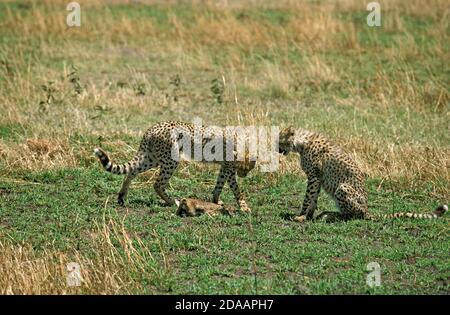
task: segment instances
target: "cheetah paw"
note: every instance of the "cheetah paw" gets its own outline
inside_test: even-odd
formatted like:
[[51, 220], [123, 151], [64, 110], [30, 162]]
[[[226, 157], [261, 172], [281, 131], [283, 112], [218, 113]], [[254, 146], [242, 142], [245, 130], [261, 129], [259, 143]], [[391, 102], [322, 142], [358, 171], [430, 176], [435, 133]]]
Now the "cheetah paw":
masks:
[[243, 212], [249, 213], [251, 212], [251, 208], [249, 207], [248, 206], [246, 203], [241, 203], [239, 207], [240, 211]]
[[306, 221], [306, 215], [302, 215], [298, 216], [293, 217], [292, 221], [293, 219], [293, 221], [301, 223]]
[[177, 204], [176, 201], [177, 200], [174, 200], [169, 202], [165, 201], [160, 202], [160, 206], [163, 207], [170, 207]]

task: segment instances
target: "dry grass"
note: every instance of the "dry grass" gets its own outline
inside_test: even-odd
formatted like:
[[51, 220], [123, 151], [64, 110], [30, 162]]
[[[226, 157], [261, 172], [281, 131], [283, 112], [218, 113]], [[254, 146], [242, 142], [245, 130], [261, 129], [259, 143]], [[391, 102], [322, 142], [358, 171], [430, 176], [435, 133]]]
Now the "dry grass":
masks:
[[28, 139], [22, 144], [6, 145], [0, 142], [0, 156], [8, 166], [10, 168], [21, 168], [29, 170], [44, 169], [51, 169], [65, 167], [73, 167], [77, 165], [77, 161], [75, 156], [65, 141], [46, 139]]
[[[4, 198], [11, 202], [0, 222], [0, 294], [97, 294], [169, 292], [171, 264], [163, 249], [150, 251], [159, 241], [177, 245], [171, 255], [182, 258], [176, 263], [192, 265], [191, 237], [197, 238], [200, 245], [211, 235], [212, 246], [201, 250], [198, 258], [208, 260], [212, 251], [235, 237], [220, 239], [225, 229], [239, 225], [208, 222], [198, 225], [186, 223], [180, 228], [160, 210], [150, 218], [137, 212], [129, 218], [136, 231], [148, 231], [148, 222], [158, 222], [161, 236], [151, 228], [151, 240], [144, 241], [124, 228], [124, 219], [103, 219], [92, 228], [87, 218], [80, 238], [85, 247], [75, 247], [76, 237], [63, 249], [64, 239], [46, 240], [42, 249], [9, 236], [9, 219], [19, 226], [31, 218], [30, 233], [34, 238], [34, 228], [51, 212], [51, 228], [60, 229], [60, 215], [85, 216], [98, 208], [97, 192], [91, 185], [99, 165], [91, 150], [101, 144], [115, 161], [125, 161], [132, 156], [145, 129], [155, 122], [166, 120], [191, 121], [195, 116], [212, 125], [297, 126], [322, 132], [339, 143], [374, 181], [389, 182], [399, 199], [414, 189], [430, 194], [399, 203], [399, 207], [448, 201], [450, 194], [450, 103], [448, 64], [450, 58], [448, 1], [396, 0], [382, 1], [382, 27], [369, 29], [366, 24], [366, 4], [358, 0], [321, 1], [271, 0], [248, 1], [238, 0], [199, 1], [128, 0], [81, 0], [82, 27], [69, 29], [65, 23], [67, 0], [21, 1], [8, 0], [0, 3], [0, 183], [0, 209]], [[303, 177], [296, 155], [281, 159], [279, 171], [246, 179], [258, 184], [244, 188], [255, 192], [281, 182], [286, 174], [293, 173]], [[215, 167], [183, 163], [178, 170], [179, 182], [195, 195], [198, 183], [210, 180], [198, 175]], [[40, 174], [59, 170], [83, 174], [68, 186], [81, 191], [58, 192], [65, 184], [39, 183]], [[134, 182], [135, 199], [132, 208], [138, 212], [148, 208], [148, 195], [141, 188], [150, 187], [157, 173], [150, 171]], [[68, 262], [80, 263], [83, 281], [80, 287], [67, 287]], [[287, 187], [277, 187], [273, 196], [253, 196], [262, 210], [268, 202], [282, 208], [278, 191], [291, 194], [290, 182]], [[386, 208], [388, 198], [371, 190], [371, 201], [381, 209]], [[214, 97], [211, 86], [214, 79], [223, 83], [222, 104]], [[275, 225], [263, 233], [285, 232], [273, 210], [267, 208]], [[105, 194], [112, 194], [114, 183], [102, 179], [94, 184]], [[333, 246], [316, 248], [312, 253], [324, 253], [324, 262]], [[346, 245], [365, 244], [369, 233]], [[402, 229], [386, 233], [383, 227], [383, 237], [397, 237]], [[339, 233], [351, 237], [362, 231], [358, 229]], [[85, 209], [71, 209], [64, 198]], [[79, 231], [74, 229], [60, 235], [71, 237]], [[298, 259], [296, 255], [292, 261], [292, 270], [297, 269]], [[394, 274], [405, 274], [403, 265]], [[313, 242], [318, 235], [308, 230]], [[81, 201], [83, 192], [92, 197]], [[297, 194], [290, 202], [299, 203]], [[427, 275], [438, 273], [424, 269]], [[429, 244], [417, 248], [430, 249]], [[178, 269], [173, 274], [183, 276]]]
[[[143, 280], [151, 282], [159, 280], [168, 266], [163, 259], [161, 264], [157, 262], [151, 253], [137, 236], [131, 237], [124, 227], [123, 222], [111, 219], [97, 225], [97, 229], [86, 233], [85, 237], [90, 244], [90, 253], [84, 253], [76, 249], [62, 251], [48, 247], [38, 251], [28, 244], [11, 244], [7, 241], [0, 241], [0, 294], [129, 294], [139, 292], [155, 293], [152, 288], [143, 286]], [[79, 286], [70, 286], [68, 280], [70, 262], [79, 264], [82, 279]]]
[[[394, 33], [403, 35], [387, 47], [367, 46], [360, 40], [364, 25], [361, 21], [341, 17], [365, 12], [358, 0], [323, 2], [273, 1], [252, 2], [236, 1], [178, 1], [172, 2], [142, 1], [143, 5], [158, 5], [152, 16], [135, 16], [114, 8], [118, 2], [110, 1], [108, 9], [99, 1], [81, 1], [83, 20], [81, 28], [68, 28], [60, 14], [66, 3], [62, 1], [25, 2], [19, 11], [7, 6], [0, 24], [0, 29], [17, 38], [13, 43], [0, 45], [0, 70], [3, 75], [0, 97], [0, 124], [7, 126], [18, 125], [24, 130], [15, 141], [0, 139], [0, 155], [7, 168], [40, 169], [80, 166], [91, 159], [91, 148], [75, 145], [71, 139], [79, 133], [101, 138], [108, 134], [114, 138], [126, 135], [136, 138], [153, 122], [165, 119], [189, 120], [198, 115], [214, 124], [251, 124], [280, 125], [293, 124], [325, 132], [338, 141], [343, 138], [357, 139], [362, 132], [371, 133], [361, 141], [342, 141], [343, 145], [353, 154], [370, 176], [377, 177], [387, 173], [394, 179], [405, 179], [409, 182], [420, 183], [441, 179], [448, 182], [448, 126], [450, 93], [448, 83], [431, 63], [448, 61], [448, 8], [446, 1], [436, 0], [424, 7], [421, 1], [390, 1], [383, 4], [383, 30], [370, 33], [369, 38], [378, 43], [385, 34]], [[419, 46], [404, 17], [435, 21], [425, 34], [433, 40], [425, 49]], [[214, 76], [224, 82], [224, 106], [208, 112], [210, 101], [210, 81]], [[383, 127], [373, 125], [351, 128], [340, 122], [356, 120], [386, 121]], [[82, 88], [80, 93], [74, 93], [74, 84], [70, 81], [71, 63], [76, 63]], [[280, 23], [275, 23], [258, 15], [260, 9], [283, 13]], [[176, 92], [168, 82], [176, 74], [182, 76], [182, 85]], [[417, 59], [425, 65], [424, 73], [418, 73], [411, 61]], [[183, 16], [172, 3], [184, 6], [190, 15]], [[359, 74], [366, 63], [371, 63], [372, 70], [366, 75]], [[109, 145], [112, 150], [123, 150], [123, 142]], [[403, 115], [406, 110], [408, 118], [393, 119], [391, 115]], [[118, 66], [123, 60], [131, 60], [126, 67]], [[63, 62], [45, 64], [44, 60], [58, 60]], [[330, 57], [329, 52], [341, 53], [336, 58]], [[285, 112], [292, 112], [288, 120], [283, 116]], [[393, 135], [385, 131], [393, 127]], [[116, 82], [125, 82], [119, 89]], [[448, 187], [441, 192], [448, 195]], [[319, 116], [322, 105], [324, 114]]]

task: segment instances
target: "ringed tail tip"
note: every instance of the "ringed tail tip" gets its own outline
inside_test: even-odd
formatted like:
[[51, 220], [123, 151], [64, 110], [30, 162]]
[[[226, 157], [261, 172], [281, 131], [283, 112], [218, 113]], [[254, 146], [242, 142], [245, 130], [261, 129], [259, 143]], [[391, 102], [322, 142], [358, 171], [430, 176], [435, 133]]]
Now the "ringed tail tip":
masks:
[[445, 205], [441, 205], [435, 209], [434, 214], [436, 214], [438, 216], [442, 216], [447, 210], [448, 212], [448, 205], [444, 204]]
[[111, 171], [113, 165], [112, 164], [109, 159], [107, 155], [103, 150], [99, 148], [95, 148], [94, 151], [95, 154], [106, 171]]
[[94, 151], [95, 155], [99, 157], [102, 155], [102, 152], [100, 148], [95, 148]]

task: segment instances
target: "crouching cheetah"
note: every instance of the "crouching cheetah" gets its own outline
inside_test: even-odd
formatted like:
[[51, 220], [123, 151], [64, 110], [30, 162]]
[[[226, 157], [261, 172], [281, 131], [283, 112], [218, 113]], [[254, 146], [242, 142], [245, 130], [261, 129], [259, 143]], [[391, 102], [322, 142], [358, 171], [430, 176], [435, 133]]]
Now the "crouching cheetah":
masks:
[[443, 215], [448, 209], [448, 205], [440, 205], [434, 212], [425, 214], [409, 213], [396, 213], [376, 216], [368, 212], [367, 192], [365, 185], [365, 175], [359, 168], [355, 162], [336, 145], [332, 144], [326, 137], [320, 134], [306, 130], [289, 127], [280, 131], [279, 140], [279, 152], [286, 155], [290, 152], [296, 152], [300, 154], [300, 164], [307, 177], [307, 186], [306, 193], [300, 213], [293, 219], [300, 222], [313, 219], [313, 214], [317, 207], [317, 200], [321, 187], [333, 198], [339, 211], [325, 211], [318, 215], [315, 219], [326, 217], [327, 221], [358, 219], [376, 220], [382, 218], [396, 218], [403, 217], [432, 219]]
[[178, 207], [176, 214], [180, 216], [199, 216], [203, 214], [208, 214], [206, 215], [214, 216], [220, 214], [228, 215], [232, 215], [235, 211], [232, 207], [227, 207], [220, 201], [218, 204], [197, 199], [191, 198], [184, 198], [180, 201], [175, 199], [175, 202]]
[[[130, 162], [120, 165], [112, 163], [105, 152], [99, 148], [95, 148], [95, 153], [105, 170], [114, 174], [126, 175], [121, 189], [118, 195], [118, 204], [123, 205], [131, 182], [138, 174], [152, 168], [160, 167], [159, 175], [154, 185], [155, 192], [164, 200], [166, 205], [172, 205], [176, 202], [166, 194], [165, 190], [171, 177], [179, 163], [179, 158], [174, 158], [174, 153], [195, 158], [195, 152], [200, 144], [202, 150], [211, 149], [211, 141], [218, 139], [224, 143], [223, 156], [215, 160], [207, 159], [201, 155], [202, 162], [220, 163], [221, 167], [213, 193], [213, 202], [218, 203], [223, 186], [227, 182], [232, 190], [241, 210], [246, 212], [250, 211], [238, 186], [236, 178], [236, 174], [240, 177], [245, 177], [255, 166], [256, 161], [251, 160], [248, 156], [242, 161], [238, 160], [234, 149], [232, 154], [234, 158], [229, 159], [227, 146], [231, 145], [219, 130], [188, 123], [168, 121], [156, 124], [146, 131], [140, 144], [137, 154]], [[186, 148], [178, 144], [185, 136], [188, 141], [190, 150], [183, 150]]]

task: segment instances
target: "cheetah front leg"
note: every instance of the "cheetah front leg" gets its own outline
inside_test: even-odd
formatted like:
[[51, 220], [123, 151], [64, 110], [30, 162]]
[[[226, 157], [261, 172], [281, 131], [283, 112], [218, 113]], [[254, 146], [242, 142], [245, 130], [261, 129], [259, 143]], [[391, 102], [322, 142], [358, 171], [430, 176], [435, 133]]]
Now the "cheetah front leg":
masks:
[[230, 187], [233, 192], [237, 202], [241, 211], [246, 212], [251, 212], [251, 210], [246, 203], [244, 199], [244, 197], [238, 186], [237, 180], [236, 179], [236, 175], [233, 173], [230, 177], [229, 175], [228, 182]]
[[217, 180], [215, 187], [213, 191], [213, 202], [217, 204], [219, 204], [220, 200], [219, 199], [224, 185], [231, 173], [227, 171], [225, 167], [221, 167]]
[[250, 212], [251, 210], [247, 205], [244, 199], [242, 194], [239, 189], [236, 178], [235, 171], [232, 165], [225, 165], [221, 167], [217, 182], [213, 192], [213, 203], [219, 203], [219, 198], [225, 182], [228, 182], [231, 189], [232, 190], [241, 211]]
[[293, 219], [296, 221], [302, 222], [306, 220], [311, 220], [317, 207], [317, 202], [321, 187], [321, 182], [319, 176], [308, 177], [307, 189], [306, 190], [305, 196], [299, 216], [297, 216]]

